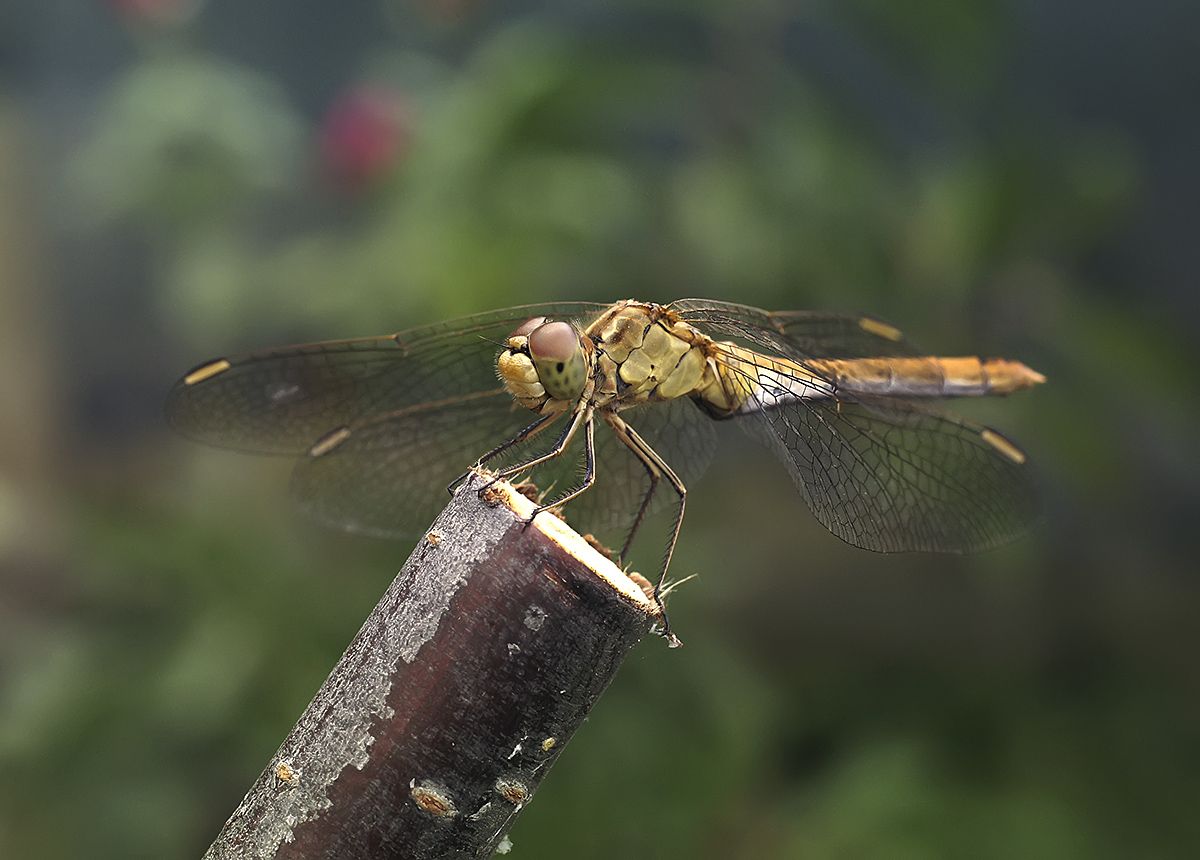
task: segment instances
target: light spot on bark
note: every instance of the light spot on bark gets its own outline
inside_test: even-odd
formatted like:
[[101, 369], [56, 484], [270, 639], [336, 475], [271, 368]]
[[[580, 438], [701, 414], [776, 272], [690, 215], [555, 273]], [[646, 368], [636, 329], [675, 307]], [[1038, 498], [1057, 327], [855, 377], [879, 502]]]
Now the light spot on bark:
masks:
[[281, 760], [275, 765], [274, 773], [277, 789], [294, 788], [299, 783], [300, 777], [299, 772], [289, 760]]
[[498, 794], [510, 803], [518, 806], [522, 805], [528, 800], [529, 794], [529, 790], [525, 784], [517, 780], [498, 779], [495, 785], [495, 789]]
[[411, 789], [411, 796], [420, 809], [435, 817], [446, 819], [454, 818], [459, 813], [447, 790], [428, 781], [425, 781]]
[[547, 616], [546, 611], [540, 607], [535, 605], [530, 607], [527, 611], [524, 620], [524, 624], [532, 630], [536, 631], [541, 629]]

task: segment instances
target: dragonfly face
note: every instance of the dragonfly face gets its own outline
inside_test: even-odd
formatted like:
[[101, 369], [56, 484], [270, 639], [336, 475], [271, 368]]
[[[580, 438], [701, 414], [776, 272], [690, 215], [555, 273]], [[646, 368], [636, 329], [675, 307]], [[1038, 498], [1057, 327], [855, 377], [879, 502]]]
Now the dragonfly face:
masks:
[[[1018, 361], [934, 357], [914, 349], [896, 328], [875, 319], [813, 312], [771, 312], [724, 302], [685, 299], [666, 306], [629, 300], [607, 305], [564, 303], [506, 309], [381, 337], [297, 346], [209, 361], [182, 377], [168, 397], [167, 418], [183, 433], [217, 445], [298, 457], [292, 492], [308, 512], [329, 523], [370, 534], [393, 535], [422, 528], [441, 505], [442, 488], [472, 465], [492, 465], [501, 476], [532, 474], [589, 525], [618, 521], [628, 530], [622, 556], [665, 482], [677, 505], [665, 563], [680, 532], [687, 481], [699, 475], [712, 453], [714, 419], [738, 422], [767, 443], [783, 460], [811, 511], [830, 531], [851, 544], [876, 551], [920, 550], [962, 552], [994, 546], [1020, 533], [1037, 511], [1022, 451], [1000, 433], [930, 408], [944, 398], [1012, 393], [1045, 380]], [[560, 424], [555, 442], [543, 444], [543, 431]], [[584, 462], [584, 480], [572, 486], [580, 457]], [[612, 430], [596, 439], [597, 422]]]
[[508, 338], [506, 348], [497, 359], [497, 372], [509, 393], [522, 405], [535, 411], [561, 412], [582, 396], [589, 380], [591, 367], [584, 354], [591, 352], [591, 342], [568, 322], [550, 321], [543, 317], [534, 317], [519, 326]]

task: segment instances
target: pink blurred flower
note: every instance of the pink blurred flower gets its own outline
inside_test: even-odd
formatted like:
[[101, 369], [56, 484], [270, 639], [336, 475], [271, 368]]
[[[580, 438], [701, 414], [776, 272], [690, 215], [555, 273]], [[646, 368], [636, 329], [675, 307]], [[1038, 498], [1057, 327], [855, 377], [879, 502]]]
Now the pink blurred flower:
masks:
[[177, 24], [192, 17], [203, 0], [106, 0], [107, 5], [116, 12], [127, 19], [136, 23], [159, 24]]
[[397, 93], [377, 86], [363, 85], [351, 89], [339, 96], [326, 112], [319, 131], [319, 141], [323, 167], [338, 185], [348, 190], [356, 191], [375, 184], [385, 177], [402, 160], [408, 149], [411, 135], [410, 112], [404, 98]]
[[456, 23], [462, 21], [479, 6], [482, 5], [482, 0], [418, 0], [417, 6], [422, 9], [429, 18], [446, 23]]

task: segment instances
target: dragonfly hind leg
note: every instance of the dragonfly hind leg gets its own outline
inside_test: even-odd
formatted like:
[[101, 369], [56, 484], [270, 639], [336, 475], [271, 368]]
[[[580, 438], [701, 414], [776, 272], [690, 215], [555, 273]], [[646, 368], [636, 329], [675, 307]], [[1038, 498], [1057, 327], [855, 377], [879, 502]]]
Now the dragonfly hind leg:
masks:
[[651, 463], [637, 455], [638, 460], [645, 467], [649, 480], [649, 485], [644, 495], [636, 516], [629, 530], [625, 541], [618, 557], [623, 561], [628, 557], [637, 534], [644, 520], [663, 474]]
[[682, 481], [670, 466], [632, 427], [615, 415], [605, 415], [607, 420], [618, 439], [630, 449], [646, 468], [651, 477], [651, 486], [641, 506], [622, 555], [622, 561], [632, 542], [634, 534], [644, 518], [654, 491], [659, 480], [665, 477], [678, 497], [679, 503], [663, 558], [659, 576], [654, 588], [654, 597], [662, 618], [662, 634], [672, 648], [682, 644], [672, 631], [663, 599], [664, 588], [667, 574], [680, 533], [685, 512], [687, 489]]

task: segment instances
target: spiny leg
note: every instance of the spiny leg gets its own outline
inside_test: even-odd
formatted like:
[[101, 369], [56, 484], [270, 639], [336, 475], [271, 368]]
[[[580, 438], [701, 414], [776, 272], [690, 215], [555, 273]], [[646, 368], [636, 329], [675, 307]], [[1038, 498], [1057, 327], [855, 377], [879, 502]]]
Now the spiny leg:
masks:
[[685, 513], [687, 489], [683, 482], [669, 465], [661, 457], [633, 428], [626, 425], [626, 430], [630, 437], [654, 463], [678, 495], [679, 505], [669, 540], [664, 555], [660, 572], [660, 576], [655, 588], [656, 596], [661, 592], [678, 539]]
[[504, 443], [497, 446], [479, 458], [471, 469], [465, 472], [448, 485], [447, 490], [452, 494], [470, 475], [475, 470], [479, 468], [492, 459], [516, 445], [538, 434], [562, 414], [561, 412], [541, 416]]
[[500, 480], [505, 479], [559, 456], [566, 450], [579, 426], [588, 411], [584, 405], [580, 404], [576, 408], [568, 424], [549, 451], [526, 461], [499, 471], [479, 489], [480, 497], [495, 483]]
[[635, 538], [645, 518], [662, 475], [643, 460], [649, 477], [649, 485], [640, 505], [638, 513], [629, 530], [619, 556], [623, 561], [628, 556]]
[[631, 452], [645, 468], [649, 478], [649, 485], [644, 495], [637, 514], [631, 526], [619, 555], [623, 563], [627, 558], [639, 529], [643, 522], [662, 476], [662, 472], [623, 435], [627, 426], [621, 418], [611, 414], [605, 414], [605, 419], [619, 440], [629, 448]]
[[653, 448], [629, 425], [621, 420], [619, 431], [617, 424], [613, 425], [619, 438], [647, 462], [653, 463], [654, 467], [659, 470], [678, 495], [679, 505], [662, 563], [659, 578], [654, 589], [654, 596], [663, 620], [662, 635], [667, 638], [671, 647], [676, 647], [681, 644], [677, 637], [671, 632], [669, 620], [662, 599], [662, 593], [667, 574], [680, 533], [685, 511], [687, 490], [681, 479]]
[[594, 422], [592, 409], [588, 409], [584, 418], [585, 441], [585, 473], [582, 483], [551, 503], [538, 505], [529, 518], [529, 523], [540, 513], [548, 508], [563, 505], [575, 498], [593, 486], [595, 479], [595, 463]]

